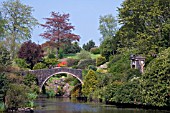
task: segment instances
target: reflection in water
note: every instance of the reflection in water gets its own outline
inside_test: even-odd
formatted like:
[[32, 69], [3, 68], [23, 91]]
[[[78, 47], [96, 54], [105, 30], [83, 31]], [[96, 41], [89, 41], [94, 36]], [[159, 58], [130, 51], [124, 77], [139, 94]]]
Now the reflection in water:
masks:
[[36, 101], [36, 104], [37, 106], [34, 113], [170, 113], [170, 112], [163, 111], [149, 110], [136, 109], [132, 109], [116, 108], [115, 106], [99, 104], [100, 103], [85, 103], [78, 101], [73, 101], [68, 98], [53, 98], [49, 99], [45, 98], [41, 98]]

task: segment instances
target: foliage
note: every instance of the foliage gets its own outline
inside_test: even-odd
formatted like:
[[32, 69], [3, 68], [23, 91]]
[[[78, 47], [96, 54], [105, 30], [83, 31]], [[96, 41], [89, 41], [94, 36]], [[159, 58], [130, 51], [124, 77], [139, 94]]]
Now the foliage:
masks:
[[36, 76], [28, 73], [28, 74], [24, 76], [24, 84], [29, 87], [31, 88], [32, 85], [36, 85], [37, 83], [37, 81]]
[[84, 84], [82, 88], [82, 91], [83, 95], [87, 96], [85, 97], [90, 97], [90, 94], [94, 93], [93, 92], [93, 90], [94, 92], [97, 87], [98, 82], [97, 75], [93, 70], [89, 70], [86, 76], [85, 77], [83, 83], [84, 81]]
[[139, 87], [139, 82], [129, 82], [124, 84], [122, 84], [118, 89], [117, 87], [117, 91], [116, 91], [114, 96], [109, 100], [111, 101], [121, 103], [132, 103], [141, 102], [141, 97]]
[[100, 54], [100, 51], [99, 47], [94, 47], [90, 49], [90, 52], [93, 54]]
[[100, 15], [99, 24], [100, 24], [99, 27], [100, 32], [102, 36], [101, 40], [100, 51], [100, 52], [102, 55], [103, 56], [108, 60], [110, 55], [112, 55], [116, 53], [118, 41], [115, 35], [118, 29], [117, 26], [117, 22], [114, 17], [110, 14], [109, 15], [101, 16]]
[[28, 68], [29, 66], [29, 64], [27, 64], [25, 59], [17, 58], [15, 59], [15, 63], [16, 63], [18, 67], [23, 68]]
[[78, 44], [78, 42], [73, 42], [75, 43], [71, 43], [64, 46], [66, 46], [63, 50], [65, 55], [66, 54], [73, 54], [77, 53], [81, 51], [81, 48]]
[[11, 109], [9, 108], [17, 108], [24, 107], [26, 102], [28, 101], [28, 96], [27, 98], [28, 91], [28, 89], [25, 85], [21, 84], [11, 84], [10, 83], [9, 88], [7, 91], [5, 99], [5, 106], [6, 104], [7, 108]]
[[102, 56], [103, 56], [108, 60], [109, 60], [109, 56], [114, 55], [116, 53], [117, 47], [117, 39], [114, 39], [117, 37], [105, 37], [105, 38], [101, 43], [100, 48], [100, 52]]
[[66, 62], [67, 60], [67, 66], [70, 67], [78, 64], [79, 60], [78, 59], [68, 58], [67, 58]]
[[10, 59], [10, 52], [8, 51], [7, 50], [4, 46], [0, 46], [0, 66], [4, 66], [2, 67], [10, 65], [12, 63]]
[[102, 56], [100, 56], [96, 58], [96, 66], [99, 66], [105, 63], [106, 62], [106, 58]]
[[59, 49], [58, 54], [58, 58], [61, 59], [64, 57], [64, 53], [62, 49]]
[[144, 100], [143, 100], [145, 104], [150, 104], [154, 106], [165, 106], [169, 105], [169, 100], [170, 88], [169, 89], [170, 83], [169, 79], [170, 75], [170, 72], [169, 74], [170, 68], [170, 48], [167, 49], [159, 54], [159, 56], [150, 62], [145, 71], [144, 75], [142, 76], [141, 83], [142, 87], [141, 92], [142, 90], [142, 96]]
[[81, 60], [80, 60], [77, 66], [78, 69], [85, 69], [86, 68], [87, 69], [89, 65], [96, 65], [96, 60], [90, 59], [83, 59]]
[[46, 66], [50, 68], [51, 66], [55, 66], [58, 62], [58, 59], [56, 58], [44, 58], [44, 62], [46, 65]]
[[53, 90], [55, 89], [49, 89], [47, 92], [47, 96], [50, 97], [55, 97], [56, 95], [55, 91]]
[[169, 13], [170, 7], [169, 8], [170, 1], [168, 0], [159, 1], [161, 0], [155, 0], [154, 2], [151, 0], [127, 0], [123, 2], [122, 6], [118, 9], [119, 13], [119, 21], [122, 25], [116, 36], [119, 38], [119, 42], [120, 48], [129, 48], [129, 49], [133, 48], [137, 48], [139, 53], [149, 54], [153, 55], [158, 53], [170, 46], [170, 42], [169, 35], [170, 23], [169, 25], [170, 19], [169, 20], [170, 11]]
[[34, 106], [34, 100], [39, 96], [35, 93], [28, 93], [28, 99], [27, 106], [33, 108]]
[[83, 44], [83, 49], [87, 51], [90, 51], [91, 48], [95, 47], [95, 42], [92, 40], [90, 40], [87, 44]]
[[43, 56], [43, 52], [40, 45], [38, 45], [35, 43], [30, 41], [26, 41], [28, 42], [25, 42], [22, 44], [20, 49], [18, 53], [18, 57], [26, 60], [26, 61], [30, 66], [31, 69], [33, 69], [34, 65], [39, 62], [42, 58]]
[[90, 59], [91, 57], [91, 56], [90, 52], [89, 52], [85, 50], [81, 50], [80, 53], [77, 53], [77, 58], [80, 59]]
[[93, 65], [89, 65], [88, 68], [90, 70], [96, 71], [97, 69], [97, 67]]
[[2, 102], [0, 102], [0, 112], [6, 111], [5, 110], [5, 104]]
[[[119, 80], [123, 81], [121, 80], [126, 80], [127, 76], [128, 76], [126, 72], [129, 68], [130, 70], [130, 59], [129, 61], [130, 53], [128, 52], [126, 53], [120, 55], [122, 56], [114, 57], [111, 61], [110, 60], [108, 65], [109, 69], [109, 73], [112, 73], [114, 75], [115, 79]], [[115, 58], [117, 59], [114, 59]]]
[[60, 46], [67, 43], [77, 40], [79, 41], [80, 37], [79, 36], [72, 33], [71, 33], [73, 29], [74, 31], [74, 26], [71, 25], [71, 23], [69, 23], [69, 14], [61, 14], [54, 12], [51, 13], [51, 18], [45, 18], [46, 22], [45, 24], [41, 24], [42, 27], [46, 29], [47, 30], [43, 33], [39, 35], [42, 36], [44, 38], [56, 43], [57, 49], [59, 51]]
[[0, 45], [2, 40], [3, 40], [3, 37], [5, 32], [4, 27], [6, 21], [2, 18], [2, 13], [0, 11]]
[[102, 41], [106, 38], [109, 37], [110, 37], [110, 38], [114, 36], [115, 36], [117, 29], [117, 22], [114, 17], [110, 14], [109, 15], [101, 16], [100, 15], [99, 22], [99, 29], [102, 36], [101, 42]]
[[4, 41], [7, 48], [8, 46], [11, 56], [11, 58], [14, 58], [14, 55], [16, 55], [18, 48], [18, 44], [20, 44], [22, 42], [31, 38], [31, 31], [33, 30], [34, 26], [38, 23], [36, 19], [33, 17], [32, 12], [33, 11], [32, 7], [31, 7], [27, 5], [22, 4], [20, 0], [9, 0], [2, 2], [2, 18], [6, 21], [5, 24], [4, 30], [5, 32], [5, 37]]
[[56, 57], [53, 53], [49, 53], [51, 54], [48, 54], [48, 58], [51, 59], [56, 58]]
[[36, 63], [33, 68], [33, 70], [39, 69], [43, 69], [46, 68], [46, 64], [39, 62], [40, 63]]
[[7, 75], [4, 73], [0, 73], [0, 104], [2, 102], [3, 104], [5, 96], [7, 89], [8, 91], [9, 80], [7, 79]]

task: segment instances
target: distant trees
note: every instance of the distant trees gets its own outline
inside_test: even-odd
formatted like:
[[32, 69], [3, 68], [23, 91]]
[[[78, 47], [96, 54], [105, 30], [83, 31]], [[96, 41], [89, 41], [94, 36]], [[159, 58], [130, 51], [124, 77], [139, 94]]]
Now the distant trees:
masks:
[[36, 63], [40, 61], [41, 59], [42, 61], [43, 53], [41, 46], [36, 44], [36, 43], [29, 41], [26, 42], [24, 42], [21, 46], [21, 47], [18, 53], [18, 57], [26, 60], [27, 63], [30, 64], [30, 68], [32, 69]]
[[16, 54], [19, 47], [18, 46], [20, 43], [31, 38], [31, 32], [33, 28], [37, 23], [37, 21], [32, 15], [32, 11], [33, 11], [32, 7], [25, 5], [20, 2], [20, 0], [8, 0], [2, 3], [2, 18], [6, 21], [4, 27], [5, 25], [4, 30], [5, 32], [4, 41], [10, 52], [11, 56], [13, 59]]
[[90, 51], [91, 48], [95, 47], [95, 42], [93, 40], [89, 40], [91, 41], [87, 42], [87, 44], [83, 44], [83, 46], [82, 46], [84, 50], [89, 51]]
[[78, 42], [75, 42], [65, 45], [65, 47], [63, 47], [63, 51], [65, 54], [76, 53], [77, 53], [81, 51], [81, 47], [79, 46]]
[[61, 14], [54, 12], [51, 13], [51, 18], [43, 18], [47, 21], [46, 22], [45, 24], [41, 24], [41, 26], [45, 29], [47, 30], [43, 31], [45, 32], [39, 35], [46, 39], [50, 40], [50, 42], [55, 43], [57, 44], [53, 45], [57, 48], [57, 52], [59, 52], [60, 47], [64, 44], [69, 43], [76, 40], [79, 41], [80, 37], [80, 36], [70, 32], [72, 32], [73, 29], [74, 31], [74, 26], [71, 25], [71, 23], [69, 23], [69, 14]]

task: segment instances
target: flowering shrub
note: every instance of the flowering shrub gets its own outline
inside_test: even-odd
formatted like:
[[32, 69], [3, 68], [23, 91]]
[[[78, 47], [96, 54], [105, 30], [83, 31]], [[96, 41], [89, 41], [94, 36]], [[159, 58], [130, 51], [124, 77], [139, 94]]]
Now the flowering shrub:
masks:
[[56, 66], [59, 67], [63, 67], [67, 66], [67, 62], [65, 61], [61, 62]]

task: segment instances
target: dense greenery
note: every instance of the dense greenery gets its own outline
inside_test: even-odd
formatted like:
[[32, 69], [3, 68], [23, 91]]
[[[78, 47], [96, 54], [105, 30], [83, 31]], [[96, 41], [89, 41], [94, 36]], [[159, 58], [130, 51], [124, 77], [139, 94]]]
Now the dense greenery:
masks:
[[130, 49], [135, 47], [138, 51], [138, 53], [151, 54], [156, 54], [160, 52], [166, 48], [170, 46], [169, 32], [170, 26], [170, 14], [169, 9], [170, 11], [170, 5], [169, 7], [170, 1], [168, 0], [153, 0], [155, 1], [149, 0], [128, 0], [124, 1], [121, 8], [119, 8], [119, 21], [122, 25], [122, 26], [119, 31], [118, 30], [117, 36], [119, 39], [120, 43], [120, 47], [123, 48], [125, 47]]
[[93, 40], [89, 40], [91, 41], [87, 42], [87, 44], [83, 44], [83, 49], [87, 51], [90, 51], [91, 48], [95, 47], [95, 42]]
[[[51, 24], [56, 20], [58, 27], [62, 28], [71, 27], [68, 29], [62, 29], [67, 31], [66, 32], [58, 31], [62, 35], [49, 31], [48, 34], [44, 33], [40, 35], [50, 40], [40, 46], [30, 41], [22, 43], [21, 47], [17, 45], [24, 40], [30, 38], [30, 32], [36, 23], [35, 18], [29, 18], [30, 23], [31, 25], [27, 28], [21, 26], [29, 23], [23, 24], [22, 15], [29, 14], [25, 16], [31, 17], [32, 8], [21, 4], [19, 0], [11, 0], [11, 5], [9, 1], [3, 3], [3, 8], [9, 8], [11, 12], [7, 13], [6, 10], [2, 10], [2, 16], [0, 19], [0, 94], [0, 110], [7, 108], [11, 108], [26, 107], [26, 106], [33, 107], [33, 100], [37, 97], [38, 91], [37, 80], [35, 76], [30, 74], [22, 76], [15, 72], [22, 70], [34, 69], [53, 68], [56, 66], [61, 67], [66, 65], [70, 68], [82, 69], [83, 81], [82, 87], [77, 79], [62, 74], [52, 77], [47, 81], [46, 92], [49, 97], [57, 95], [60, 96], [64, 95], [66, 88], [65, 84], [70, 83], [68, 89], [72, 89], [71, 96], [84, 96], [91, 100], [101, 100], [104, 102], [149, 105], [157, 107], [161, 107], [170, 106], [170, 36], [170, 0], [125, 0], [120, 8], [118, 8], [119, 14], [118, 21], [111, 15], [100, 16], [99, 21], [99, 29], [102, 36], [101, 39], [101, 43], [99, 47], [95, 47], [95, 43], [92, 39], [87, 43], [83, 45], [83, 49], [82, 51], [77, 42], [73, 42], [73, 40], [79, 40], [79, 36], [71, 33], [74, 27], [67, 22], [70, 26], [63, 25], [62, 27], [58, 24], [65, 23], [64, 20], [69, 18], [69, 14], [64, 14], [62, 15], [58, 13], [52, 12], [51, 18], [46, 18], [47, 23], [41, 26], [48, 29], [51, 25], [56, 32], [56, 22], [54, 26]], [[131, 68], [130, 63], [131, 65], [130, 56], [132, 54], [142, 56], [146, 58], [145, 62], [144, 73], [142, 73], [137, 69]], [[13, 12], [19, 15], [18, 8], [15, 12], [12, 7], [16, 1], [21, 11], [25, 8], [29, 9], [21, 14], [20, 22], [10, 19]], [[15, 55], [18, 52], [18, 58], [12, 59]], [[57, 16], [61, 17], [63, 19], [61, 23]], [[117, 27], [117, 22], [121, 25], [119, 30]], [[9, 18], [3, 16], [6, 12]], [[54, 37], [49, 37], [53, 35], [57, 37], [53, 40]], [[107, 68], [100, 66], [104, 64]], [[8, 30], [13, 26], [12, 31]], [[13, 52], [11, 52], [11, 48], [14, 48]], [[58, 48], [57, 54], [55, 48]], [[72, 35], [70, 39], [68, 35]], [[17, 48], [20, 48], [19, 53]], [[61, 37], [64, 37], [62, 41]], [[56, 83], [58, 84], [56, 89]]]
[[146, 69], [144, 74], [141, 79], [141, 86], [142, 96], [144, 100], [143, 100], [145, 104], [150, 104], [154, 106], [166, 106], [170, 104], [170, 78], [169, 80], [170, 76], [170, 48], [167, 49], [159, 54], [159, 56], [150, 62]]

